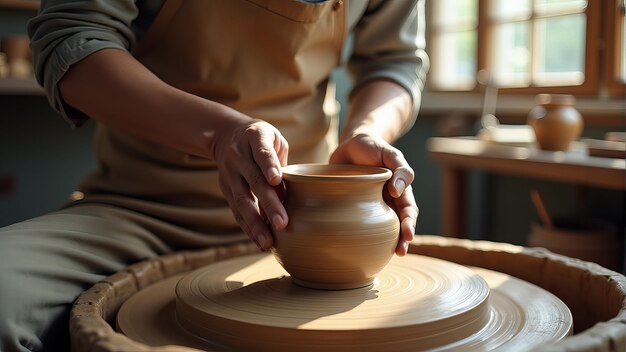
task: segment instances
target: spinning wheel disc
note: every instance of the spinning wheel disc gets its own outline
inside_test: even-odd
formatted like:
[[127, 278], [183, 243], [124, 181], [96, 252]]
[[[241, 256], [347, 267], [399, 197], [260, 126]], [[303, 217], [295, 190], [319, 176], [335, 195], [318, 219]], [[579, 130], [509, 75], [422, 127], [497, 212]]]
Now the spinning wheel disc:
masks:
[[248, 350], [318, 350], [322, 348], [333, 350], [425, 350], [436, 349], [483, 350], [506, 346], [526, 348], [565, 337], [570, 333], [572, 319], [567, 307], [555, 297], [542, 289], [506, 275], [482, 269], [473, 270], [453, 263], [416, 255], [393, 259], [370, 287], [341, 291], [314, 290], [297, 286], [272, 256], [262, 254], [242, 257], [210, 265], [185, 275], [164, 280], [139, 292], [124, 303], [118, 314], [118, 329], [135, 340], [151, 345], [176, 344], [205, 349], [220, 349], [219, 345]]

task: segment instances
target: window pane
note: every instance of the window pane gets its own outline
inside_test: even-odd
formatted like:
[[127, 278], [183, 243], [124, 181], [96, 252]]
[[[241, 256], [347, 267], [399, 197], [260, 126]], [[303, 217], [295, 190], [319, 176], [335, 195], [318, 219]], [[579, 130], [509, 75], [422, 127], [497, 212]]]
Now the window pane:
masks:
[[532, 10], [531, 0], [496, 0], [491, 3], [490, 12], [490, 16], [494, 19], [502, 20], [523, 19], [527, 19], [531, 16]]
[[445, 27], [460, 30], [458, 29], [474, 28], [477, 26], [478, 16], [478, 11], [477, 0], [437, 0], [439, 1], [433, 2], [435, 15], [433, 21], [438, 27]]
[[535, 5], [535, 9], [537, 13], [541, 15], [553, 13], [560, 13], [565, 12], [574, 13], [578, 13], [583, 12], [587, 5], [587, 0], [536, 0]]
[[435, 50], [433, 57], [438, 58], [431, 63], [431, 78], [433, 85], [440, 89], [453, 90], [465, 90], [472, 89], [475, 84], [476, 60], [477, 55], [476, 50], [476, 31], [465, 31], [453, 33], [444, 33], [434, 38], [435, 42], [433, 46]]
[[431, 69], [429, 75], [429, 82], [434, 88], [444, 90], [471, 90], [475, 84], [476, 61], [477, 55], [476, 51], [478, 18], [478, 0], [439, 0], [430, 3], [433, 7], [433, 14], [431, 30], [431, 56], [437, 60], [431, 60]]
[[585, 14], [561, 16], [537, 20], [536, 25], [535, 47], [536, 69], [535, 73], [536, 83], [543, 85], [561, 85], [582, 84], [584, 77], [585, 42]]
[[494, 69], [494, 81], [498, 86], [511, 87], [525, 86], [529, 84], [530, 62], [529, 39], [529, 33], [530, 21], [501, 24], [494, 27], [494, 39], [493, 37], [494, 49], [491, 53], [491, 62]]

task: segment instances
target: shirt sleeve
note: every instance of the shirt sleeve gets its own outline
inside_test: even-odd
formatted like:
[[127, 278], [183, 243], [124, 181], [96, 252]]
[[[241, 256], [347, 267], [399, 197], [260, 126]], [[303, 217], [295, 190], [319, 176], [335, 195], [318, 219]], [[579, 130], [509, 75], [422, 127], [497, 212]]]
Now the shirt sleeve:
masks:
[[412, 122], [414, 122], [418, 111], [429, 63], [426, 52], [424, 0], [399, 0], [395, 1], [371, 0], [362, 17], [354, 28], [354, 41], [352, 53], [348, 62], [348, 69], [354, 80], [353, 92], [369, 80], [384, 79], [393, 81], [405, 88], [410, 94], [413, 101]]
[[84, 123], [88, 118], [85, 114], [64, 103], [59, 92], [58, 83], [70, 66], [96, 51], [107, 48], [114, 48], [131, 51], [135, 43], [135, 36], [130, 27], [138, 12], [134, 0], [118, 0], [114, 1], [100, 0], [42, 0], [39, 14], [28, 23], [28, 31], [31, 41], [34, 68], [37, 81], [43, 86], [51, 106], [65, 118], [73, 127], [77, 127]]

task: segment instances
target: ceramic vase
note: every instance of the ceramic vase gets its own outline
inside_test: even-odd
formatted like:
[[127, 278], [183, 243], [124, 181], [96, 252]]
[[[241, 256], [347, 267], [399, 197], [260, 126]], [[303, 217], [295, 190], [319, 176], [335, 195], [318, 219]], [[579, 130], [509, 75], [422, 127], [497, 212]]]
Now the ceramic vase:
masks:
[[385, 267], [393, 255], [399, 237], [399, 221], [397, 215], [383, 200], [383, 187], [392, 174], [390, 170], [377, 167], [346, 165], [301, 164], [288, 166], [283, 169], [283, 174], [286, 190], [284, 205], [289, 217], [288, 226], [283, 230], [274, 230], [274, 246], [272, 251], [278, 261], [297, 284], [310, 288], [325, 289], [349, 289], [367, 286], [373, 282], [375, 275]]
[[537, 94], [536, 99], [537, 105], [530, 110], [528, 117], [528, 124], [533, 127], [538, 145], [541, 149], [555, 151], [565, 151], [569, 149], [571, 142], [579, 138], [583, 128], [583, 120], [581, 115], [574, 107], [575, 99], [572, 95], [550, 94]]
[[22, 78], [27, 78], [32, 77], [33, 73], [31, 58], [31, 52], [29, 46], [29, 38], [25, 35], [13, 35], [4, 37], [0, 42], [0, 50], [4, 53], [5, 57], [2, 61], [6, 61], [6, 65], [0, 62], [0, 77], [7, 75], [11, 77]]

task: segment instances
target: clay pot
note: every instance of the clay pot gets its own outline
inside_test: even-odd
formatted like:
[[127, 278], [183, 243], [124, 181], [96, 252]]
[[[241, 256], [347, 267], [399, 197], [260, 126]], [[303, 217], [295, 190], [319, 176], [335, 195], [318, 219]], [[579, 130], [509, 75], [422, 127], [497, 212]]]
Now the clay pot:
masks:
[[288, 226], [283, 230], [274, 230], [274, 246], [272, 250], [277, 260], [292, 277], [295, 282], [306, 287], [324, 289], [346, 289], [362, 287], [372, 284], [376, 274], [386, 266], [393, 254], [398, 241], [399, 231], [399, 221], [397, 215], [383, 200], [383, 187], [392, 174], [390, 170], [376, 167], [345, 165], [301, 164], [288, 166], [283, 169], [283, 177], [286, 188], [286, 198], [284, 204], [289, 217]]
[[31, 52], [29, 46], [29, 38], [25, 35], [15, 35], [2, 38], [0, 42], [0, 50], [6, 55], [6, 64], [8, 68], [8, 76], [20, 78], [30, 78], [33, 74], [33, 70], [31, 60]]
[[565, 151], [569, 149], [571, 142], [579, 138], [583, 128], [583, 120], [581, 115], [573, 106], [575, 102], [575, 97], [571, 95], [549, 94], [538, 94], [536, 97], [537, 106], [531, 109], [528, 115], [528, 124], [534, 128], [536, 140], [541, 149], [555, 151]]
[[1, 39], [0, 44], [0, 50], [6, 54], [7, 60], [9, 63], [14, 60], [19, 59], [27, 61], [31, 59], [31, 54], [29, 46], [29, 38], [25, 35], [14, 35], [10, 36], [7, 36]]
[[8, 63], [6, 58], [6, 54], [5, 54], [2, 52], [0, 52], [0, 78], [3, 78], [9, 75], [9, 68]]

